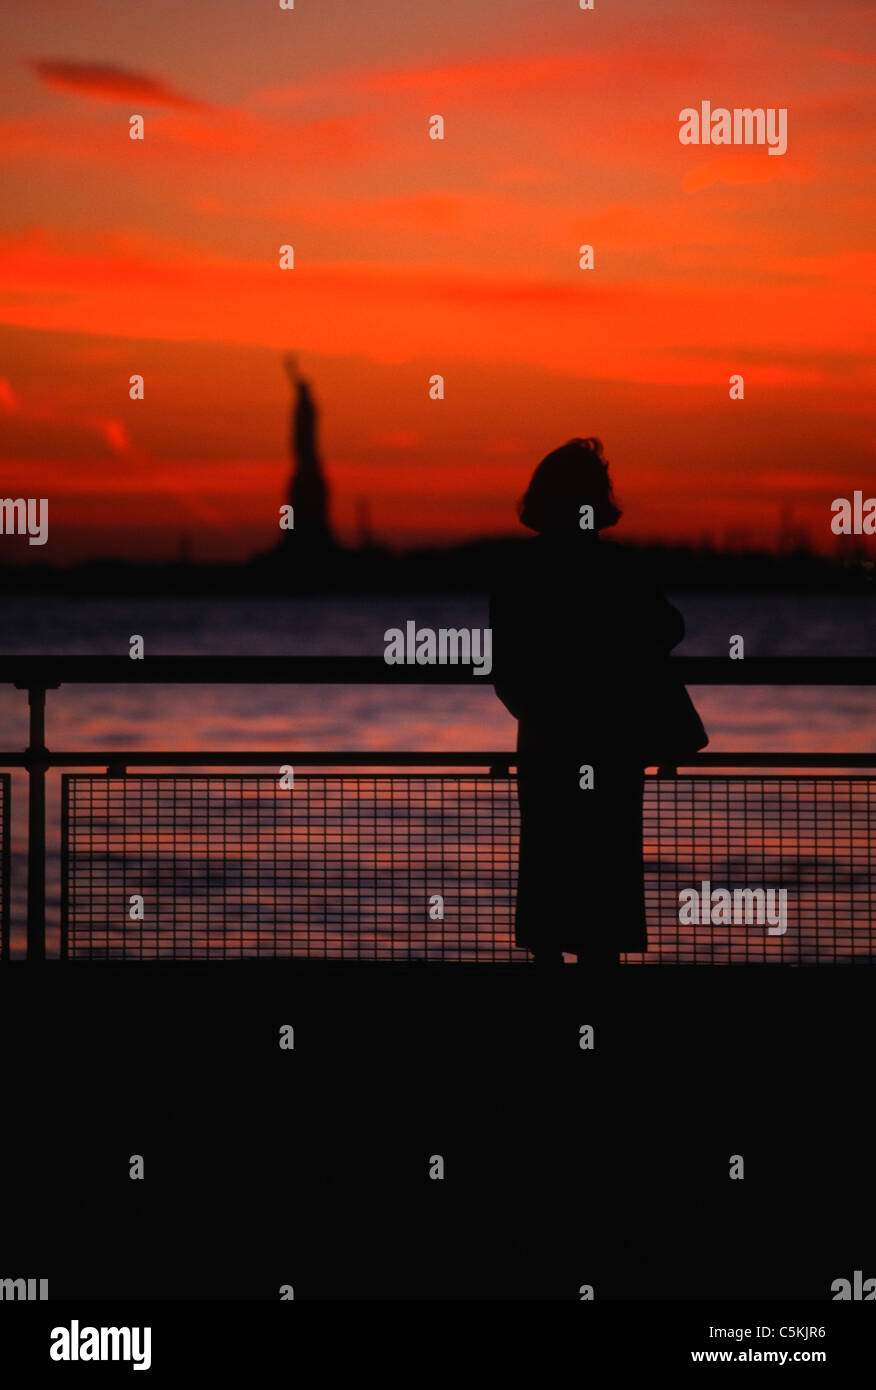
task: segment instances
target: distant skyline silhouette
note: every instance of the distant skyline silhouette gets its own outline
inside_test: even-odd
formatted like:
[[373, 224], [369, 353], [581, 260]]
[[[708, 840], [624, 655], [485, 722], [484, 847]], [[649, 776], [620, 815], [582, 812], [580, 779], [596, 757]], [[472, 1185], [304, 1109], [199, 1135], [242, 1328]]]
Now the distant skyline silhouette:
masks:
[[[85, 593], [104, 592], [108, 583], [116, 591], [234, 594], [248, 592], [348, 593], [371, 592], [484, 592], [492, 587], [497, 570], [522, 562], [521, 534], [483, 534], [461, 542], [392, 549], [375, 536], [368, 497], [355, 495], [356, 528], [347, 545], [337, 539], [331, 522], [331, 495], [318, 442], [319, 406], [310, 382], [302, 375], [296, 355], [285, 354], [282, 365], [291, 387], [288, 415], [287, 501], [277, 508], [269, 545], [250, 554], [212, 561], [196, 555], [191, 529], [178, 531], [169, 555], [143, 557], [112, 547], [94, 556], [48, 556], [42, 546], [35, 554], [18, 535], [5, 538], [20, 545], [18, 558], [10, 545], [0, 555], [0, 571], [12, 589], [31, 586]], [[724, 591], [872, 591], [875, 577], [871, 537], [835, 537], [833, 557], [809, 549], [804, 532], [794, 530], [785, 507], [776, 546], [760, 549], [745, 546], [745, 533], [735, 533], [726, 549], [711, 544], [707, 535], [696, 545], [667, 545], [624, 535], [620, 549], [637, 551], [657, 567], [667, 588]], [[291, 505], [294, 527], [280, 527], [280, 516]], [[263, 500], [266, 510], [272, 506], [270, 495]]]

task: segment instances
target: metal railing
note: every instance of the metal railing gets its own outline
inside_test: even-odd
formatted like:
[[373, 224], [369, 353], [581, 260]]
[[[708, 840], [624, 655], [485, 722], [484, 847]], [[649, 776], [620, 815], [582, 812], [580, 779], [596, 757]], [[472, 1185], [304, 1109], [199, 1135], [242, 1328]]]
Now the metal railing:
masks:
[[[230, 658], [23, 657], [0, 659], [0, 679], [28, 692], [31, 737], [25, 752], [0, 754], [0, 766], [24, 768], [29, 773], [27, 959], [45, 960], [46, 776], [51, 768], [107, 769], [102, 775], [67, 774], [62, 780], [61, 953], [69, 958], [230, 958], [245, 955], [294, 955], [365, 959], [525, 960], [513, 944], [512, 918], [516, 870], [516, 808], [510, 752], [405, 753], [50, 751], [45, 742], [45, 691], [72, 683], [489, 684], [465, 667], [387, 667], [380, 658]], [[851, 769], [876, 769], [876, 755], [855, 753], [699, 754], [682, 775], [667, 767], [645, 781], [645, 861], [650, 950], [629, 961], [870, 961], [874, 958], [873, 863], [870, 832], [876, 780]], [[674, 667], [687, 685], [876, 685], [876, 659], [674, 659]], [[763, 926], [686, 928], [678, 922], [678, 890], [706, 881], [717, 887], [786, 887], [790, 923], [784, 935], [770, 935]], [[130, 768], [272, 768], [274, 775], [136, 774]], [[287, 763], [296, 769], [294, 790], [279, 790], [278, 769]], [[298, 768], [331, 769], [303, 776]]]
[[[425, 772], [328, 772], [295, 776], [293, 788], [275, 774], [63, 775], [62, 956], [77, 959], [219, 959], [292, 956], [364, 960], [525, 961], [528, 955], [512, 944], [519, 828], [514, 779], [504, 771], [451, 773], [438, 768]], [[647, 777], [644, 798], [645, 897], [650, 950], [627, 961], [695, 963], [859, 963], [876, 957], [876, 863], [869, 833], [876, 807], [876, 777], [709, 775]], [[753, 898], [747, 921], [693, 926], [679, 923], [679, 893], [706, 881], [713, 887], [757, 887], [765, 893], [759, 921]], [[767, 914], [767, 889], [787, 894], [785, 920]], [[580, 901], [571, 907], [586, 920], [588, 886], [582, 877]]]

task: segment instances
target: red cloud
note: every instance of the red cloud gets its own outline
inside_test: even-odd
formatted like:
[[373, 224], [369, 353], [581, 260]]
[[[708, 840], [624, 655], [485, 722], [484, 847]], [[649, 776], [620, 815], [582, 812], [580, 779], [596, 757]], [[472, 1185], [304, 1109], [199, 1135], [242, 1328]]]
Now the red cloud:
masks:
[[29, 65], [40, 79], [53, 90], [70, 91], [105, 100], [135, 102], [143, 105], [164, 106], [187, 110], [210, 110], [208, 104], [175, 91], [160, 80], [147, 75], [108, 65], [46, 60], [35, 60]]
[[618, 80], [646, 79], [651, 82], [687, 76], [694, 61], [701, 70], [714, 55], [702, 42], [683, 52], [675, 42], [662, 42], [658, 45], [638, 45], [633, 49], [585, 52], [508, 52], [464, 58], [442, 64], [338, 69], [305, 82], [267, 87], [256, 93], [259, 102], [300, 102], [311, 98], [358, 92], [375, 94], [402, 93], [444, 94], [460, 90], [470, 98], [490, 101], [497, 92], [532, 90], [553, 93], [561, 83], [573, 87], [584, 80], [617, 84]]

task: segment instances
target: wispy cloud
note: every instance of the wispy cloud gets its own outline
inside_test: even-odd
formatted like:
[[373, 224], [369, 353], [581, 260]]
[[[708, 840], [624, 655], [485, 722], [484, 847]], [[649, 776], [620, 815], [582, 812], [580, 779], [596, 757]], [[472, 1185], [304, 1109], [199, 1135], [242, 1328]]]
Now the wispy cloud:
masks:
[[35, 59], [29, 63], [30, 68], [44, 84], [53, 90], [68, 91], [101, 100], [135, 102], [144, 106], [155, 106], [194, 111], [206, 111], [211, 109], [209, 104], [174, 89], [159, 78], [112, 65], [57, 60]]
[[[828, 278], [830, 258], [819, 259], [803, 300], [796, 275], [765, 283], [661, 284], [642, 280], [611, 284], [507, 272], [478, 273], [453, 264], [302, 260], [294, 272], [282, 272], [273, 258], [240, 260], [145, 237], [92, 237], [86, 250], [75, 252], [40, 231], [4, 242], [0, 291], [0, 321], [55, 332], [95, 332], [118, 336], [240, 343], [282, 349], [292, 331], [316, 353], [361, 352], [375, 361], [433, 361], [530, 362], [543, 368], [606, 379], [682, 383], [717, 383], [746, 361], [746, 348], [769, 350], [770, 367], [758, 365], [756, 376], [781, 383], [813, 380], [831, 353], [868, 351], [871, 340], [866, 301], [856, 290]], [[817, 354], [806, 366], [783, 357], [783, 348]], [[717, 363], [703, 354], [717, 343], [727, 344], [726, 359]]]
[[250, 100], [258, 104], [283, 105], [324, 98], [412, 93], [424, 97], [442, 97], [452, 94], [473, 103], [494, 102], [497, 96], [505, 92], [556, 93], [559, 87], [577, 90], [583, 81], [610, 88], [620, 79], [646, 78], [650, 84], [669, 82], [687, 74], [693, 60], [700, 71], [715, 61], [714, 50], [705, 44], [683, 51], [668, 40], [657, 44], [638, 43], [635, 48], [582, 52], [548, 51], [540, 53], [511, 51], [462, 58], [455, 61], [403, 66], [357, 66], [327, 71], [313, 79], [266, 87], [254, 92]]

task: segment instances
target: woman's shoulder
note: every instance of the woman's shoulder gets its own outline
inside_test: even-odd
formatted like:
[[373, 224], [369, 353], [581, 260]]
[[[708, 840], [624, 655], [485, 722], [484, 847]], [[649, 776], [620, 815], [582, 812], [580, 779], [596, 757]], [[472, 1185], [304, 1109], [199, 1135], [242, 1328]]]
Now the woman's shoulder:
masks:
[[491, 592], [504, 592], [545, 587], [554, 584], [578, 586], [582, 579], [622, 589], [653, 589], [658, 586], [652, 568], [636, 550], [617, 542], [594, 537], [584, 544], [578, 536], [537, 535], [514, 542], [497, 554], [492, 570]]
[[539, 543], [543, 537], [533, 536], [513, 540], [498, 550], [491, 567], [491, 589], [502, 589], [518, 587], [525, 578], [541, 567], [544, 558]]
[[614, 541], [605, 541], [600, 543], [599, 551], [600, 563], [607, 575], [611, 575], [632, 587], [655, 588], [658, 583], [653, 568], [648, 561], [637, 549]]

